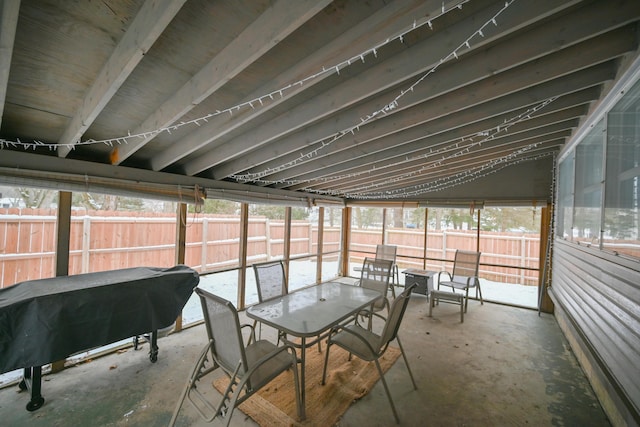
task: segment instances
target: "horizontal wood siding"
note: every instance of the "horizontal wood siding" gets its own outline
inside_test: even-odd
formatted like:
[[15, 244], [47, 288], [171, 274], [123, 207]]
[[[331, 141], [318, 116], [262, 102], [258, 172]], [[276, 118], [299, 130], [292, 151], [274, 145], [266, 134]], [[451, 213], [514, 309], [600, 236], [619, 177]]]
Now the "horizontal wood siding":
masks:
[[[594, 360], [598, 361], [606, 377], [610, 376], [614, 383], [609, 389], [619, 389], [622, 394], [621, 399], [634, 408], [635, 413], [634, 418], [638, 416], [640, 405], [640, 264], [623, 260], [617, 262], [611, 257], [559, 241], [554, 248], [551, 293], [554, 301], [571, 320], [579, 333], [578, 339], [584, 339], [584, 348], [592, 349]], [[585, 372], [593, 372], [592, 368], [586, 367]], [[602, 381], [601, 377], [593, 380]]]

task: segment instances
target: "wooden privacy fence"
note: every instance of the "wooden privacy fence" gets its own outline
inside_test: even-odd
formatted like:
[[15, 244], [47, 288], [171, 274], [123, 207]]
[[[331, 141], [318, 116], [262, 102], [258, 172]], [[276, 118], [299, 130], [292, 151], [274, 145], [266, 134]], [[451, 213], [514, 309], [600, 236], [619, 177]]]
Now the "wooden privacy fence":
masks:
[[[146, 265], [169, 266], [175, 264], [176, 214], [97, 211], [85, 213], [72, 214], [69, 275]], [[53, 210], [0, 209], [0, 288], [7, 287], [19, 282], [53, 276], [55, 262], [56, 216]], [[188, 217], [186, 247], [186, 263], [199, 271], [210, 271], [239, 266], [240, 217], [201, 214]], [[537, 270], [539, 240], [538, 235], [506, 233], [499, 234], [483, 232], [481, 238], [482, 263], [499, 265], [482, 265], [481, 277], [501, 282], [537, 285], [537, 279]], [[248, 227], [247, 263], [251, 264], [284, 255], [284, 221], [267, 219], [262, 217], [250, 217]], [[427, 253], [427, 268], [438, 270], [446, 269], [446, 263], [437, 260], [452, 259], [455, 249], [475, 249], [475, 232], [446, 230], [428, 232]], [[424, 240], [421, 230], [389, 229], [386, 234], [387, 243], [398, 246], [398, 262], [401, 267], [422, 267]], [[318, 240], [318, 225], [305, 221], [293, 221], [291, 233], [291, 256], [316, 255]], [[380, 230], [362, 230], [354, 229], [351, 236], [350, 261], [357, 262], [375, 250], [375, 246], [382, 238]], [[334, 252], [340, 249], [340, 228], [325, 227], [322, 252]]]

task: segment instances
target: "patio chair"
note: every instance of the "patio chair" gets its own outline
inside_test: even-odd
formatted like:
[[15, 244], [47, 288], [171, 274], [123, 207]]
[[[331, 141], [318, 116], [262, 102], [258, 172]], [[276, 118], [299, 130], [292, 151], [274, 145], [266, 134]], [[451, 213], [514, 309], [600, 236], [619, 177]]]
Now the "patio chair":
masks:
[[400, 423], [399, 418], [383, 373], [378, 360], [384, 355], [391, 341], [396, 340], [398, 344], [414, 388], [417, 389], [406, 355], [400, 341], [398, 333], [412, 290], [418, 284], [413, 284], [404, 290], [392, 303], [389, 314], [379, 335], [372, 331], [363, 327], [357, 322], [353, 324], [335, 326], [330, 332], [328, 339], [321, 384], [325, 385], [328, 360], [331, 346], [335, 344], [342, 348], [350, 353], [349, 358], [353, 354], [365, 361], [375, 363], [393, 412], [396, 422]]
[[[228, 426], [235, 408], [283, 372], [289, 369], [293, 372], [298, 418], [302, 417], [296, 353], [292, 345], [277, 346], [266, 340], [255, 340], [255, 331], [251, 325], [240, 325], [237, 311], [231, 302], [196, 287], [196, 292], [200, 298], [209, 342], [204, 348], [190, 376], [170, 422], [170, 426], [174, 425], [185, 398], [187, 398], [202, 418], [209, 422], [218, 417]], [[230, 381], [219, 403], [215, 406], [197, 389], [198, 381], [219, 367], [229, 377]], [[244, 346], [241, 328], [250, 328], [249, 334], [253, 336], [253, 343]]]
[[[282, 296], [288, 293], [286, 283], [287, 283], [283, 261], [280, 260], [276, 261], [270, 261], [262, 263], [253, 264], [259, 301], [260, 303], [268, 300]], [[287, 337], [280, 331], [278, 331], [278, 342]], [[321, 340], [318, 336], [318, 351], [321, 352]], [[262, 323], [260, 325], [258, 337], [261, 338]], [[258, 321], [254, 321], [254, 329]]]
[[[286, 279], [283, 261], [279, 260], [253, 264], [259, 303], [287, 294]], [[258, 339], [261, 339], [262, 324], [259, 325]], [[257, 321], [254, 321], [253, 327], [256, 327]], [[279, 337], [280, 340], [280, 332]]]
[[400, 285], [399, 274], [399, 270], [396, 263], [397, 245], [387, 245], [379, 244], [376, 248], [376, 259], [385, 260], [391, 260], [393, 263], [390, 286], [392, 293], [393, 297], [396, 298], [395, 289], [395, 285]]
[[282, 260], [253, 264], [253, 268], [255, 276], [259, 302], [261, 302], [287, 294], [285, 269]]
[[[455, 255], [453, 269], [451, 274], [445, 271], [438, 274], [438, 291], [441, 286], [450, 287], [452, 291], [461, 290], [464, 294], [464, 312], [467, 312], [469, 288], [476, 288], [476, 298], [480, 297], [481, 304], [483, 304], [482, 294], [478, 274], [480, 256], [480, 252], [457, 250]], [[440, 276], [445, 273], [448, 277], [448, 280], [442, 281]], [[447, 302], [455, 302], [455, 299], [443, 299]]]
[[382, 297], [375, 302], [368, 308], [360, 312], [358, 316], [368, 316], [371, 324], [373, 317], [367, 315], [370, 313], [382, 311], [389, 308], [389, 303], [387, 296], [389, 287], [390, 277], [392, 273], [393, 263], [391, 260], [385, 260], [369, 258], [365, 258], [361, 271], [361, 278], [357, 284], [362, 287], [380, 292]]
[[[399, 272], [398, 267], [396, 263], [396, 258], [397, 246], [393, 245], [389, 245], [377, 244], [376, 247], [376, 252], [375, 259], [386, 260], [392, 261], [392, 269], [391, 280], [389, 286], [392, 292], [393, 297], [395, 298], [395, 285], [400, 285], [399, 276]], [[353, 267], [355, 272], [362, 271], [360, 266]]]

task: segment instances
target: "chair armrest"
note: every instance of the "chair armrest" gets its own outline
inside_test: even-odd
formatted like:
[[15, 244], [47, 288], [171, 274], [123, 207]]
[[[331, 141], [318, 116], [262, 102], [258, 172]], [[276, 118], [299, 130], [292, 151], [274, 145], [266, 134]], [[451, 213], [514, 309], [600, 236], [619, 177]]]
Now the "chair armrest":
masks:
[[240, 326], [241, 330], [244, 328], [249, 328], [250, 330], [249, 338], [246, 345], [247, 345], [252, 342], [256, 342], [255, 329], [253, 325], [249, 324], [243, 324]]
[[[388, 320], [385, 317], [376, 312], [374, 312], [366, 308], [362, 309], [354, 316], [355, 320], [355, 324], [358, 326], [363, 327], [358, 321], [358, 317], [371, 315], [384, 321]], [[389, 309], [389, 305], [388, 300], [384, 299], [386, 300], [387, 312]], [[339, 325], [339, 326], [343, 326], [347, 325], [347, 323]]]
[[[477, 276], [469, 276], [467, 280], [467, 286], [470, 287], [477, 286], [475, 285], [479, 284], [479, 277]], [[469, 282], [472, 281], [472, 283]]]
[[452, 281], [453, 278], [451, 274], [447, 271], [441, 271], [437, 273], [437, 283], [440, 284], [441, 280], [441, 275], [445, 274], [447, 275], [449, 279], [447, 280]]
[[[456, 276], [452, 278], [452, 281], [462, 284], [466, 283], [467, 288], [468, 287], [472, 287], [476, 285], [476, 281], [479, 281], [479, 278], [476, 276]], [[458, 280], [454, 279], [458, 278]]]

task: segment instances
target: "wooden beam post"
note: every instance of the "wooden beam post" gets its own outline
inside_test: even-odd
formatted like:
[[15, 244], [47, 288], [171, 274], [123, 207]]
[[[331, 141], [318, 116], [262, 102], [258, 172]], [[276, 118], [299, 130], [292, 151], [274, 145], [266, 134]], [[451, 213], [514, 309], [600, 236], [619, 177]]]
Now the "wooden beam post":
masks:
[[[187, 211], [187, 204], [183, 203], [179, 203], [177, 207], [176, 242], [175, 243], [175, 264], [185, 264], [186, 244], [186, 233]], [[179, 315], [176, 320], [175, 325], [175, 331], [177, 332], [182, 330], [183, 323], [182, 322], [182, 315]]]
[[[69, 272], [70, 229], [71, 219], [72, 192], [60, 191], [58, 197], [57, 226], [55, 265], [55, 276], [67, 276]], [[65, 360], [61, 360], [52, 362], [51, 371], [53, 373], [60, 371], [64, 368]]]

